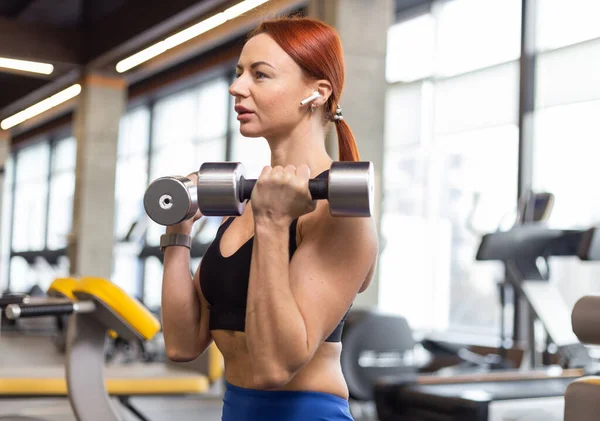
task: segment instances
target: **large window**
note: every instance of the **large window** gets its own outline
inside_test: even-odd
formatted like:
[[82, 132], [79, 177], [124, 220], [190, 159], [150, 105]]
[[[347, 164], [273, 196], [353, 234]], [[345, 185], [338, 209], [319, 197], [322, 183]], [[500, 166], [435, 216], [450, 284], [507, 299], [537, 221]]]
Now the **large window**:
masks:
[[572, 46], [539, 54], [536, 60], [536, 108], [540, 109], [565, 104], [596, 100], [600, 98], [600, 38]]
[[600, 15], [600, 3], [596, 0], [537, 0], [535, 13], [537, 17], [536, 26], [536, 46], [539, 51], [545, 51], [567, 46], [600, 37], [600, 27], [597, 20]]
[[434, 75], [438, 77], [447, 77], [518, 59], [520, 55], [520, 16], [521, 0], [493, 0], [487, 1], [471, 0], [434, 1], [432, 12], [407, 20], [403, 20], [388, 29], [386, 76], [388, 82], [410, 82]]
[[19, 151], [16, 163], [12, 249], [17, 252], [33, 250], [41, 250], [45, 248], [47, 218], [48, 182], [50, 162], [50, 146], [48, 141], [42, 141]]
[[[12, 227], [12, 237], [10, 241], [10, 254], [13, 256], [10, 261], [10, 289], [14, 291], [25, 291], [35, 284], [46, 290], [54, 278], [67, 275], [69, 266], [65, 250], [71, 229], [75, 174], [76, 144], [75, 139], [71, 137], [50, 136], [16, 151], [13, 156], [14, 166], [14, 183], [6, 188], [14, 189], [12, 217], [8, 218]], [[56, 261], [48, 262], [44, 254], [50, 250], [63, 250], [63, 256]], [[29, 252], [27, 261], [23, 256], [23, 252]]]
[[433, 74], [433, 55], [435, 44], [434, 34], [435, 20], [431, 14], [426, 14], [392, 26], [388, 29], [386, 68], [386, 78], [389, 83], [398, 82], [409, 82], [425, 78]]
[[534, 125], [535, 149], [533, 164], [533, 190], [552, 192], [557, 198], [548, 224], [557, 228], [581, 228], [590, 226], [600, 221], [600, 203], [594, 193], [596, 182], [600, 177], [600, 168], [597, 163], [600, 152], [600, 126], [597, 119], [600, 114], [600, 100], [541, 109], [536, 112]]
[[404, 315], [414, 329], [429, 331], [449, 330], [492, 335], [498, 332], [500, 310], [496, 283], [502, 274], [500, 264], [474, 262], [481, 234], [495, 229], [516, 204], [518, 164], [518, 103], [520, 36], [520, 0], [492, 0], [484, 2], [469, 0], [457, 0], [448, 2], [436, 2], [428, 14], [400, 22], [390, 28], [386, 77], [390, 84], [387, 92], [382, 233], [383, 250], [380, 262], [380, 308]]
[[119, 136], [115, 182], [115, 234], [118, 239], [124, 239], [129, 231], [133, 223], [139, 219], [143, 194], [147, 185], [148, 175], [149, 110], [145, 107], [140, 107], [127, 112], [121, 120]]
[[57, 142], [55, 146], [52, 161], [49, 196], [47, 242], [47, 248], [53, 250], [61, 249], [67, 247], [68, 237], [71, 231], [75, 181], [76, 141], [74, 137], [68, 137]]
[[[382, 308], [406, 315], [416, 329], [464, 331], [495, 335], [499, 326], [496, 281], [503, 279], [502, 267], [495, 263], [473, 262], [481, 234], [510, 224], [516, 203], [518, 170], [522, 171], [522, 189], [553, 192], [556, 199], [549, 226], [559, 228], [587, 228], [600, 222], [600, 205], [592, 193], [599, 174], [593, 161], [600, 151], [598, 117], [600, 113], [600, 29], [596, 23], [600, 5], [596, 0], [544, 0], [530, 3], [535, 29], [526, 33], [534, 36], [535, 54], [533, 80], [519, 81], [521, 0], [455, 0], [434, 2], [429, 13], [398, 22], [389, 29], [386, 77], [390, 84], [387, 95], [384, 177], [383, 229], [380, 300]], [[552, 280], [559, 288], [567, 305], [572, 305], [580, 296], [598, 291], [600, 270], [595, 263], [584, 263], [574, 257], [550, 259]], [[520, 82], [535, 92], [534, 111], [525, 114], [525, 149], [533, 152], [522, 157], [523, 168], [518, 169], [518, 99]]]
[[520, 28], [521, 0], [451, 0], [437, 3], [434, 7], [434, 15], [436, 19], [436, 25], [435, 74], [442, 76], [450, 76], [501, 63], [518, 59], [520, 55]]
[[122, 117], [120, 125], [115, 182], [115, 217], [114, 221], [116, 241], [113, 257], [114, 261], [112, 280], [130, 294], [139, 297], [141, 285], [139, 254], [141, 243], [141, 238], [133, 238], [129, 241], [128, 233], [137, 232], [134, 228], [134, 224], [139, 225], [143, 209], [142, 203], [143, 195], [148, 183], [148, 161], [150, 112], [146, 106], [133, 109], [128, 112]]
[[[580, 0], [565, 2], [555, 0], [537, 1], [536, 41], [537, 51], [536, 63], [535, 110], [528, 116], [532, 124], [532, 173], [531, 188], [537, 191], [548, 191], [555, 195], [555, 205], [548, 224], [552, 227], [566, 229], [585, 229], [600, 223], [600, 203], [594, 193], [600, 172], [595, 162], [600, 152], [598, 115], [600, 114], [600, 28], [597, 23], [600, 12], [600, 2], [593, 0]], [[567, 305], [571, 306], [583, 295], [597, 292], [600, 286], [600, 268], [597, 263], [580, 261], [574, 258], [551, 258], [550, 267], [553, 281], [560, 291]]]

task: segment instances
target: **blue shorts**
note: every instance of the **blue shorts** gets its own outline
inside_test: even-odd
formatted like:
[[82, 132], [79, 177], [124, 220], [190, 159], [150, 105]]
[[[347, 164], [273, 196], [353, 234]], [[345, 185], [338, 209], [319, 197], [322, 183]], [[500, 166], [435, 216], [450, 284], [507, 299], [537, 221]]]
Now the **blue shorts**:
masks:
[[354, 421], [351, 415], [348, 401], [336, 395], [321, 392], [305, 391], [277, 391], [250, 389], [238, 387], [226, 382], [226, 388], [223, 403], [222, 421]]

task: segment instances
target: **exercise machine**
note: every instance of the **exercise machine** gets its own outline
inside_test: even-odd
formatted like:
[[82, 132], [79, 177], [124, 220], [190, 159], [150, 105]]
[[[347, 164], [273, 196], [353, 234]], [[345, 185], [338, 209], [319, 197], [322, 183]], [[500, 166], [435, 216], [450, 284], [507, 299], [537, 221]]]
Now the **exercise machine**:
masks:
[[405, 318], [400, 316], [381, 313], [375, 310], [368, 310], [358, 309], [350, 311], [345, 323], [342, 335], [341, 367], [349, 392], [349, 402], [352, 415], [358, 421], [365, 419], [372, 419], [375, 414], [374, 397], [375, 384], [381, 376], [388, 375], [403, 376], [407, 375], [413, 377], [417, 370], [414, 353], [415, 343], [411, 330]]
[[[381, 377], [392, 377], [399, 384], [415, 384], [422, 375], [422, 371], [435, 370], [440, 355], [446, 356], [451, 365], [445, 364], [443, 370], [436, 372], [445, 378], [450, 374], [467, 380], [467, 375], [514, 368], [511, 362], [503, 355], [492, 354], [481, 355], [471, 351], [467, 346], [444, 343], [424, 337], [418, 342], [414, 339], [412, 331], [403, 317], [396, 315], [386, 315], [373, 311], [352, 311], [347, 320], [342, 337], [343, 350], [341, 359], [343, 372], [350, 392], [351, 406], [359, 416], [374, 407], [373, 402], [375, 385]], [[516, 225], [528, 220], [538, 222], [548, 218], [553, 200], [553, 196], [548, 194], [539, 194], [522, 200], [516, 219]], [[471, 215], [467, 222], [474, 232]]]
[[531, 421], [561, 421], [564, 403], [563, 396], [569, 384], [582, 375], [578, 370], [549, 370], [542, 371], [478, 374], [457, 377], [441, 378], [434, 376], [416, 379], [414, 383], [399, 383], [395, 378], [381, 378], [376, 387], [376, 401], [378, 418], [382, 421]]
[[[522, 368], [526, 369], [550, 365], [550, 356], [556, 352], [550, 352], [551, 345], [556, 348], [562, 367], [581, 368], [587, 369], [595, 363], [590, 357], [586, 349], [577, 339], [570, 324], [570, 311], [556, 287], [551, 282], [551, 273], [548, 259], [552, 257], [581, 256], [589, 230], [561, 229], [552, 229], [542, 224], [518, 224], [508, 231], [490, 233], [483, 237], [476, 257], [477, 261], [499, 261], [504, 264], [506, 276], [502, 287], [503, 291], [509, 290], [513, 309], [513, 342], [525, 344], [526, 352]], [[538, 354], [535, 333], [536, 321], [543, 326], [547, 338], [544, 351]], [[506, 352], [504, 330], [501, 350]], [[506, 295], [502, 303], [503, 307], [507, 304]]]
[[[497, 282], [501, 312], [500, 319], [500, 347], [498, 352], [481, 355], [470, 350], [468, 346], [443, 342], [426, 337], [420, 340], [420, 344], [435, 357], [442, 356], [449, 360], [454, 359], [456, 363], [449, 366], [445, 365], [438, 373], [443, 376], [493, 372], [498, 370], [503, 371], [516, 368], [515, 362], [508, 357], [508, 349], [516, 340], [515, 336], [509, 340], [506, 331], [506, 321], [512, 301], [516, 299], [515, 292], [511, 287], [511, 283], [507, 280], [510, 276], [505, 265], [505, 278]], [[526, 191], [519, 200], [517, 211], [511, 226], [512, 230], [523, 225], [529, 226], [533, 225], [540, 226], [546, 223], [551, 215], [554, 203], [554, 195], [550, 193]], [[465, 223], [468, 229], [476, 236], [480, 237], [480, 246], [477, 256], [484, 257], [487, 250], [482, 250], [490, 236], [500, 232], [507, 218], [503, 216], [494, 233], [483, 232], [475, 227], [474, 220], [479, 204], [479, 195], [475, 194], [473, 207]], [[514, 318], [513, 334], [519, 333], [518, 319]]]
[[[582, 385], [577, 380], [585, 375], [594, 374], [597, 370], [597, 365], [579, 339], [582, 335], [574, 332], [570, 322], [571, 313], [550, 281], [549, 270], [539, 263], [553, 256], [577, 256], [582, 260], [600, 259], [600, 240], [594, 235], [595, 230], [567, 230], [551, 229], [542, 224], [520, 223], [507, 231], [491, 233], [483, 236], [477, 255], [477, 260], [493, 260], [503, 262], [506, 268], [508, 283], [514, 290], [518, 301], [515, 305], [529, 330], [526, 334], [528, 352], [523, 365], [518, 371], [500, 371], [443, 378], [439, 376], [416, 376], [412, 379], [390, 376], [380, 378], [375, 387], [375, 397], [378, 415], [381, 421], [432, 421], [437, 420], [486, 421], [527, 420], [562, 421], [565, 404], [564, 393]], [[536, 355], [534, 328], [537, 319], [547, 333], [547, 344], [556, 346], [561, 365], [551, 366]]]
[[[101, 421], [122, 420], [120, 411], [110, 397], [116, 397], [127, 408], [141, 420], [148, 420], [128, 399], [133, 396], [149, 396], [153, 395], [170, 396], [205, 393], [209, 387], [209, 377], [180, 370], [170, 370], [167, 364], [144, 364], [142, 370], [136, 366], [105, 367], [104, 349], [107, 332], [112, 331], [121, 337], [130, 340], [148, 340], [158, 333], [160, 326], [159, 321], [147, 309], [117, 286], [104, 279], [84, 277], [76, 281], [71, 292], [74, 299], [50, 298], [33, 303], [11, 304], [6, 307], [5, 316], [13, 320], [30, 317], [70, 315], [67, 333], [65, 365], [63, 370], [51, 367], [48, 371], [32, 374], [15, 368], [0, 369], [0, 397], [68, 397], [77, 421]], [[213, 368], [211, 375], [215, 378], [222, 373]], [[5, 417], [1, 419], [20, 419]]]

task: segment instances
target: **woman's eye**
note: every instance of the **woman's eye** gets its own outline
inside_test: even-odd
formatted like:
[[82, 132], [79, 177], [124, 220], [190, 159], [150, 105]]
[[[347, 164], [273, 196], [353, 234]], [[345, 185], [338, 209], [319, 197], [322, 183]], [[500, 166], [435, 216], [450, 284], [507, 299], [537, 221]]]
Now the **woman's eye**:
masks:
[[260, 72], [256, 72], [255, 77], [258, 79], [266, 78], [267, 77], [264, 73]]

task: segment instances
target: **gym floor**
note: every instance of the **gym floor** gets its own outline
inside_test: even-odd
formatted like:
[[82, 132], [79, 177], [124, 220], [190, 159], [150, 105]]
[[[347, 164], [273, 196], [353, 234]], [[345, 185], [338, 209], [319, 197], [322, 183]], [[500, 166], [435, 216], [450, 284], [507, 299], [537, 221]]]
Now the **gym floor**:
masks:
[[[130, 399], [133, 405], [152, 421], [174, 420], [181, 421], [220, 421], [222, 404], [220, 391], [222, 386], [218, 384], [213, 386], [209, 392], [202, 396], [150, 397], [139, 397]], [[51, 338], [46, 335], [36, 333], [32, 334], [19, 335], [0, 332], [0, 382], [2, 377], [2, 371], [18, 369], [30, 371], [34, 377], [37, 370], [43, 369], [63, 364], [62, 357], [54, 345]], [[48, 421], [76, 421], [67, 398], [57, 398], [36, 399], [31, 398], [21, 399], [0, 398], [0, 419], [9, 415], [16, 415], [42, 418]], [[140, 421], [121, 405], [117, 404], [117, 408], [123, 408], [123, 421]]]
[[[221, 401], [217, 397], [209, 398], [188, 397], [154, 398], [138, 398], [132, 399], [132, 403], [139, 409], [152, 421], [170, 421], [174, 420], [181, 421], [219, 421], [221, 417]], [[68, 401], [64, 399], [41, 400], [35, 399], [3, 401], [0, 405], [0, 418], [10, 415], [17, 415], [42, 418], [46, 421], [76, 421]], [[125, 411], [123, 421], [138, 421], [140, 419]]]

